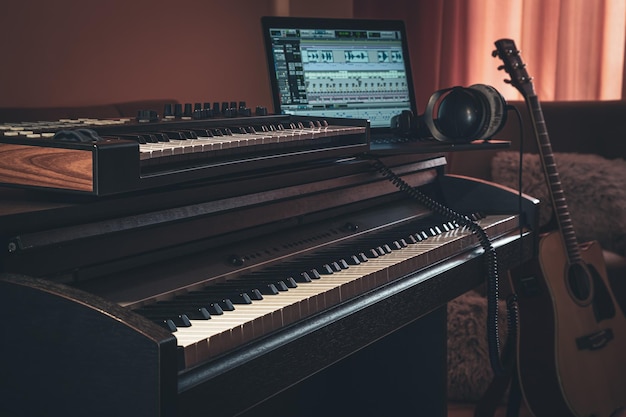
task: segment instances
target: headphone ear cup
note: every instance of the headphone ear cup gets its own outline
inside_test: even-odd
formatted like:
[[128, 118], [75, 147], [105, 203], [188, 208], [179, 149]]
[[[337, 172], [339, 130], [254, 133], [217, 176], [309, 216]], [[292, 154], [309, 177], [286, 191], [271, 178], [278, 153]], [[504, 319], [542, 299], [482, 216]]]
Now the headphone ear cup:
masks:
[[486, 140], [493, 136], [504, 126], [506, 119], [506, 101], [495, 88], [482, 84], [475, 84], [468, 88], [454, 87], [437, 91], [430, 97], [423, 117], [423, 121], [432, 136], [439, 141], [460, 142], [470, 142], [474, 140]]
[[484, 122], [483, 104], [476, 91], [461, 87], [453, 87], [451, 88], [437, 91], [429, 99], [424, 115], [424, 122], [428, 128], [432, 136], [439, 141], [460, 142], [471, 141], [480, 130]]
[[492, 137], [502, 129], [505, 125], [507, 116], [506, 105], [506, 101], [502, 95], [493, 87], [485, 84], [476, 84], [469, 87], [469, 88], [478, 92], [484, 100], [485, 105], [484, 109], [485, 121], [480, 132], [476, 135], [475, 139], [486, 140]]

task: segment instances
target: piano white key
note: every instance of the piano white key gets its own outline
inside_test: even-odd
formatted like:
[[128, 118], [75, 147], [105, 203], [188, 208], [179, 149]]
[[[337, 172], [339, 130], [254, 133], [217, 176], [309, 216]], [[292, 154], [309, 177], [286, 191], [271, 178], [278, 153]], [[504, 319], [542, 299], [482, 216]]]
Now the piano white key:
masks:
[[140, 160], [172, 157], [170, 156], [175, 155], [215, 151], [223, 149], [236, 148], [274, 143], [282, 143], [296, 141], [313, 140], [330, 136], [364, 133], [365, 128], [357, 126], [323, 126], [325, 127], [299, 128], [251, 133], [235, 133], [231, 135], [217, 136], [212, 137], [200, 136], [196, 139], [188, 139], [184, 140], [172, 139], [168, 142], [164, 142], [140, 144]]
[[[467, 228], [457, 228], [393, 251], [385, 255], [331, 274], [307, 283], [299, 283], [297, 287], [278, 294], [265, 296], [263, 300], [255, 301], [249, 305], [236, 305], [235, 311], [226, 312], [209, 320], [192, 320], [192, 327], [178, 329], [175, 335], [185, 352], [186, 366], [190, 366], [233, 347], [249, 341], [257, 337], [355, 297], [390, 281], [457, 254], [476, 240]], [[509, 230], [517, 224], [514, 216], [494, 216], [477, 222], [482, 226], [489, 228], [495, 235]]]
[[[323, 279], [313, 281], [316, 285], [311, 286], [312, 283], [305, 283], [278, 295], [268, 296], [261, 301], [257, 301], [247, 305], [236, 305], [236, 309], [219, 316], [214, 316], [209, 320], [192, 320], [192, 326], [187, 328], [180, 328], [175, 334], [179, 345], [185, 348], [186, 365], [191, 367], [194, 356], [197, 360], [205, 360], [209, 357], [220, 353], [224, 349], [242, 344], [262, 335], [285, 326], [309, 315], [326, 307], [324, 303], [319, 302], [322, 295], [336, 290], [337, 284], [323, 281]], [[198, 356], [198, 349], [209, 356]]]

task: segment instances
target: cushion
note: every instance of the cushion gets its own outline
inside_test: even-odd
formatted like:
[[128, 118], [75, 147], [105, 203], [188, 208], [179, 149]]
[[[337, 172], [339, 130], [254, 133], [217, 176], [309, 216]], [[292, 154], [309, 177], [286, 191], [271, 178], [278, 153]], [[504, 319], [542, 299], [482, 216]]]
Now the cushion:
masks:
[[[553, 153], [571, 220], [579, 242], [597, 240], [603, 248], [626, 256], [626, 161], [622, 159], [608, 159], [592, 154], [566, 153]], [[540, 222], [543, 226], [551, 219], [552, 207], [547, 184], [545, 180], [541, 160], [538, 154], [524, 154], [523, 159], [522, 184], [522, 192], [540, 200]], [[512, 188], [518, 189], [519, 152], [505, 151], [497, 153], [492, 162], [492, 181]]]

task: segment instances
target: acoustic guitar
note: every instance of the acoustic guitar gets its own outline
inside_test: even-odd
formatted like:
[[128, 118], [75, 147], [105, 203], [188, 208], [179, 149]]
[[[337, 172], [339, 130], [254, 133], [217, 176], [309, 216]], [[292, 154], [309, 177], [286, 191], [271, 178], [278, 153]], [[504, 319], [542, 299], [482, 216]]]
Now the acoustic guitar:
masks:
[[507, 39], [495, 41], [496, 49], [493, 54], [504, 62], [498, 69], [505, 69], [511, 79], [505, 80], [521, 92], [529, 110], [558, 228], [539, 237], [537, 260], [512, 272], [512, 285], [519, 298], [519, 333], [517, 349], [517, 365], [522, 394], [530, 411], [537, 417], [575, 416], [580, 417], [609, 417], [621, 415], [626, 404], [626, 319], [619, 310], [609, 284], [601, 248], [596, 241], [579, 245], [575, 234], [566, 203], [539, 100], [514, 41]]

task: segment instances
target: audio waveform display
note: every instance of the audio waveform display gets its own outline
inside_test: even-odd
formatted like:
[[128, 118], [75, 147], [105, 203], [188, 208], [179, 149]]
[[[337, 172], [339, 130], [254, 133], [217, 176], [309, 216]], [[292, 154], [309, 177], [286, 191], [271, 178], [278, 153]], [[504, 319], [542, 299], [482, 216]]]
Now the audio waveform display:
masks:
[[333, 51], [329, 50], [306, 50], [306, 61], [310, 62], [323, 63], [330, 63], [334, 62], [334, 56]]
[[327, 63], [367, 64], [369, 63], [376, 64], [398, 64], [403, 62], [403, 55], [401, 50], [397, 49], [370, 49], [356, 48], [352, 49], [338, 48], [320, 49], [313, 47], [306, 47], [302, 49], [302, 62], [314, 64]]
[[380, 100], [385, 101], [408, 100], [408, 83], [405, 74], [399, 71], [342, 71], [334, 72], [330, 71], [306, 72], [304, 85], [307, 93], [307, 102], [313, 104], [334, 101], [344, 103]]

